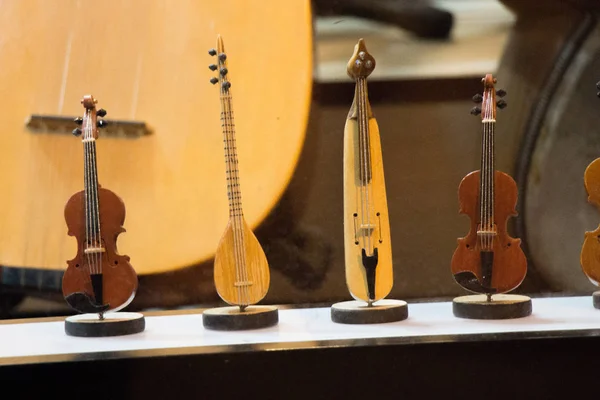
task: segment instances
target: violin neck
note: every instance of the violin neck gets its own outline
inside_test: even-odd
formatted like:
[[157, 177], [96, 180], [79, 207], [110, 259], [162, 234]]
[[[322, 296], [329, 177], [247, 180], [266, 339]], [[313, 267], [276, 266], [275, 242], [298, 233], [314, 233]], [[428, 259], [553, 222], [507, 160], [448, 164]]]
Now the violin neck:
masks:
[[231, 95], [230, 91], [221, 94], [221, 123], [223, 132], [227, 180], [227, 186], [229, 206], [229, 212], [230, 218], [239, 218], [243, 217], [241, 194], [239, 178], [238, 161], [237, 150], [235, 136], [235, 129]]
[[480, 217], [481, 229], [485, 231], [489, 231], [493, 230], [494, 222], [494, 179], [495, 175], [494, 146], [494, 136], [495, 120], [485, 118], [482, 122], [482, 151], [480, 181]]
[[88, 246], [100, 246], [100, 224], [99, 211], [97, 167], [96, 156], [96, 143], [95, 139], [87, 139], [83, 141], [84, 151], [84, 180], [85, 202], [86, 236]]
[[354, 100], [349, 117], [357, 119], [358, 127], [358, 150], [359, 172], [358, 170], [359, 181], [362, 186], [365, 186], [371, 182], [372, 176], [372, 165], [369, 126], [369, 119], [373, 117], [368, 98], [368, 94], [366, 78], [360, 77], [356, 80], [355, 95]]

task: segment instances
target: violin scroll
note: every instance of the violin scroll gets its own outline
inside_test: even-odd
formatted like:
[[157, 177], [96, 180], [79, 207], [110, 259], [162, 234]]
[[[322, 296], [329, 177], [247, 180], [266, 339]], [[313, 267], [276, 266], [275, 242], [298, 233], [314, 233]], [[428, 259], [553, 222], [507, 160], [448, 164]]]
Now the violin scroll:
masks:
[[[470, 113], [476, 116], [481, 114], [482, 120], [495, 120], [497, 108], [499, 109], [503, 109], [507, 107], [507, 102], [503, 98], [508, 93], [503, 89], [495, 90], [495, 85], [498, 81], [491, 74], [487, 74], [482, 80], [483, 85], [484, 87], [483, 94], [475, 94], [472, 99], [474, 103], [481, 103], [481, 106], [477, 106], [471, 109]], [[497, 101], [496, 97], [501, 97]]]

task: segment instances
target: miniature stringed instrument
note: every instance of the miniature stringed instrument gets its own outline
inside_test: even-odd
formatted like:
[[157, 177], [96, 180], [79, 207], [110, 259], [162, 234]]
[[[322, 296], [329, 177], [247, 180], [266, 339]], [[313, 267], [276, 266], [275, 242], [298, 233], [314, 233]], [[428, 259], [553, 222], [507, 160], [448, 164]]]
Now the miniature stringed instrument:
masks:
[[[600, 225], [595, 231], [586, 231], [583, 246], [581, 251], [580, 260], [581, 266], [585, 274], [594, 285], [600, 285]], [[588, 201], [596, 206], [600, 207], [600, 157], [589, 164], [585, 171], [584, 178], [584, 183], [588, 196]], [[596, 87], [600, 90], [600, 83], [599, 81]], [[596, 95], [600, 96], [600, 91]]]
[[354, 100], [347, 118], [344, 133], [344, 218], [345, 266], [347, 286], [354, 299], [365, 301], [370, 305], [374, 302], [387, 296], [391, 290], [393, 283], [393, 272], [389, 220], [379, 130], [368, 100], [367, 78], [375, 68], [375, 59], [368, 53], [363, 39], [360, 39], [347, 66], [347, 74], [356, 81]]
[[63, 277], [62, 290], [66, 301], [74, 309], [83, 313], [99, 313], [101, 318], [104, 312], [121, 310], [132, 301], [137, 289], [138, 281], [136, 273], [130, 264], [128, 256], [117, 254], [116, 238], [124, 231], [125, 208], [121, 199], [111, 191], [100, 187], [98, 180], [98, 172], [96, 158], [96, 140], [98, 136], [98, 128], [106, 126], [105, 121], [97, 119], [107, 114], [104, 109], [96, 110], [96, 100], [90, 95], [85, 95], [81, 101], [85, 109], [83, 118], [78, 118], [74, 121], [82, 126], [72, 132], [76, 135], [81, 135], [84, 149], [84, 190], [73, 195], [66, 204], [64, 213], [69, 235], [77, 238], [77, 253], [74, 259], [67, 262], [68, 266]]
[[267, 293], [270, 281], [270, 275], [268, 263], [264, 252], [260, 244], [245, 220], [242, 208], [242, 201], [236, 142], [231, 86], [227, 64], [227, 57], [222, 39], [220, 34], [217, 38], [217, 49], [210, 49], [209, 54], [217, 57], [217, 64], [210, 64], [209, 69], [218, 72], [218, 78], [212, 77], [211, 83], [220, 85], [221, 122], [225, 155], [228, 199], [229, 203], [229, 220], [224, 233], [217, 247], [214, 264], [214, 280], [218, 294], [226, 303], [239, 306], [242, 311], [248, 306], [258, 303]]
[[476, 107], [470, 112], [474, 115], [482, 114], [482, 147], [481, 170], [472, 172], [461, 181], [459, 188], [460, 213], [468, 215], [471, 221], [469, 234], [465, 237], [458, 239], [458, 246], [452, 258], [451, 267], [455, 280], [466, 289], [473, 292], [487, 294], [490, 301], [492, 294], [509, 292], [519, 286], [525, 277], [527, 270], [527, 262], [520, 245], [521, 240], [510, 237], [507, 231], [507, 221], [509, 217], [516, 215], [517, 189], [515, 181], [507, 174], [495, 170], [494, 149], [494, 134], [496, 119], [496, 107], [503, 109], [507, 103], [501, 99], [496, 102], [496, 95], [502, 97], [507, 93], [503, 90], [495, 90], [496, 79], [489, 74], [482, 80], [484, 88], [483, 95], [475, 95], [472, 100], [482, 103], [481, 108]]

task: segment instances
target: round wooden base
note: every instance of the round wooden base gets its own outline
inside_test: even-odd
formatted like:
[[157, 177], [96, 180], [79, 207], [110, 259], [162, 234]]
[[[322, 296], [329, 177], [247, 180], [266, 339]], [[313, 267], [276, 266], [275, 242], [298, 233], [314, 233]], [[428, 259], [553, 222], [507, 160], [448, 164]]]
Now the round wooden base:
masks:
[[238, 306], [230, 306], [205, 310], [202, 315], [203, 324], [205, 328], [215, 330], [231, 331], [242, 330], [260, 329], [272, 326], [278, 324], [278, 308], [271, 306], [249, 306], [242, 312]]
[[331, 318], [333, 322], [345, 324], [373, 324], [393, 322], [405, 320], [408, 316], [408, 306], [405, 301], [397, 300], [383, 299], [376, 302], [370, 306], [366, 303], [362, 301], [347, 301], [334, 304], [331, 307]]
[[116, 312], [104, 314], [104, 319], [100, 319], [98, 314], [81, 314], [68, 317], [65, 320], [65, 331], [67, 335], [81, 337], [97, 337], [120, 336], [138, 333], [144, 331], [145, 327], [145, 320], [143, 315], [138, 313], [124, 312]]
[[487, 295], [473, 295], [457, 297], [453, 301], [453, 313], [455, 317], [470, 319], [485, 319], [489, 320], [500, 319], [510, 319], [526, 317], [532, 314], [532, 303], [530, 297], [519, 295], [499, 294], [492, 296], [491, 301], [487, 301]]
[[592, 296], [593, 300], [593, 304], [594, 308], [599, 309], [600, 309], [600, 291], [595, 291]]

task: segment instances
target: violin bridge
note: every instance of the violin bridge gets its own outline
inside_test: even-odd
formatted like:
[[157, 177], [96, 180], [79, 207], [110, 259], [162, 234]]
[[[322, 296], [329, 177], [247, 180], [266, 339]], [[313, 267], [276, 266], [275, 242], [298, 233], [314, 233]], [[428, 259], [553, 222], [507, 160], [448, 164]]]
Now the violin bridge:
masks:
[[373, 232], [375, 230], [376, 226], [375, 224], [361, 224], [359, 229], [361, 234], [367, 236], [365, 235], [369, 235], [370, 236]]
[[102, 253], [106, 251], [103, 247], [90, 247], [92, 248], [88, 248], [84, 249], [84, 254], [89, 254]]

